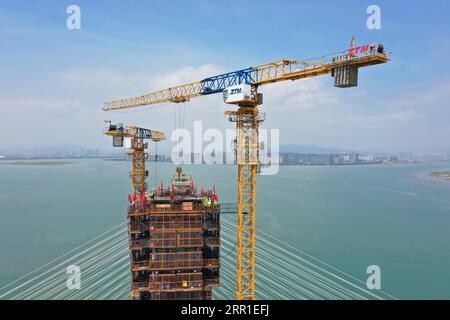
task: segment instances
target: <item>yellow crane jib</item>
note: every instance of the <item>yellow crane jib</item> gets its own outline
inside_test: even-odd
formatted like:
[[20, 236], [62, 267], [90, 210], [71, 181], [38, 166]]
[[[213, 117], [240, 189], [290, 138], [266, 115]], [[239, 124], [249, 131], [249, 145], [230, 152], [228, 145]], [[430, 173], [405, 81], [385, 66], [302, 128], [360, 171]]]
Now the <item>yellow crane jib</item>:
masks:
[[348, 87], [343, 81], [351, 74], [352, 78], [359, 68], [388, 62], [389, 58], [381, 43], [373, 43], [347, 49], [335, 54], [323, 55], [319, 61], [297, 60], [281, 59], [277, 61], [251, 67], [228, 73], [207, 78], [199, 81], [181, 85], [139, 96], [105, 102], [103, 110], [108, 111], [171, 102], [185, 102], [195, 97], [223, 92], [228, 87], [245, 83], [254, 87], [271, 83], [289, 80], [294, 80], [330, 74], [337, 79], [334, 84], [338, 87]]
[[237, 242], [236, 299], [255, 299], [255, 263], [256, 219], [256, 178], [259, 167], [259, 140], [258, 127], [265, 118], [263, 114], [259, 112], [259, 106], [263, 101], [262, 94], [258, 93], [258, 87], [264, 85], [283, 81], [309, 78], [329, 74], [334, 78], [334, 86], [340, 88], [347, 88], [357, 86], [359, 68], [380, 64], [389, 62], [389, 58], [382, 44], [378, 43], [373, 43], [356, 47], [353, 38], [351, 48], [329, 55], [325, 55], [318, 59], [310, 60], [294, 60], [284, 59], [231, 72], [206, 78], [200, 81], [182, 85], [154, 92], [140, 96], [106, 102], [102, 110], [108, 111], [171, 102], [185, 102], [195, 97], [218, 93], [222, 93], [224, 102], [236, 105], [238, 110], [227, 111], [226, 114], [231, 122], [236, 122], [237, 131], [236, 144], [236, 154], [238, 169], [238, 189]]
[[148, 144], [144, 140], [151, 140], [157, 142], [164, 140], [166, 138], [164, 133], [158, 131], [141, 128], [131, 125], [113, 124], [109, 121], [106, 121], [107, 125], [104, 131], [105, 135], [112, 136], [114, 147], [124, 147], [131, 150], [132, 164], [132, 169], [131, 174], [133, 190], [134, 192], [139, 193], [147, 189], [146, 182], [146, 177], [148, 176], [148, 172], [145, 168], [145, 161], [147, 158], [147, 154], [144, 150], [148, 148]]

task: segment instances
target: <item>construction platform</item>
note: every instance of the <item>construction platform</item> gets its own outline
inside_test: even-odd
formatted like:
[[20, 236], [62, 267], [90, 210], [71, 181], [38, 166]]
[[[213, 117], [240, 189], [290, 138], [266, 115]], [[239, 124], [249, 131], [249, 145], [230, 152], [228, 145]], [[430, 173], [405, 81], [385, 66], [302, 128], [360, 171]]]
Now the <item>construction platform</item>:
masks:
[[212, 298], [212, 289], [219, 286], [220, 256], [220, 206], [218, 197], [214, 189], [198, 192], [191, 177], [177, 170], [177, 174], [173, 176], [170, 187], [166, 188], [161, 184], [146, 195], [135, 195], [129, 207], [128, 212], [129, 244], [132, 276], [131, 295], [133, 299], [142, 300], [207, 300]]

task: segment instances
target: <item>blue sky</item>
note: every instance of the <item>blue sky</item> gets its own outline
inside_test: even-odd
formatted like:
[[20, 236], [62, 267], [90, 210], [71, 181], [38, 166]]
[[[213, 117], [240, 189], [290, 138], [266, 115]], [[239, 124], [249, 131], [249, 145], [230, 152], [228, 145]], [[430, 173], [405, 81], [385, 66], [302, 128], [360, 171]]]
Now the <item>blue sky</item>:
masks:
[[[267, 114], [266, 128], [280, 128], [281, 144], [309, 144], [369, 151], [450, 151], [450, 72], [446, 64], [450, 43], [449, 2], [445, 1], [349, 1], [43, 1], [0, 1], [0, 111], [4, 128], [0, 134], [0, 149], [58, 144], [71, 144], [108, 149], [110, 141], [101, 135], [103, 120], [110, 119], [167, 131], [174, 127], [174, 106], [168, 105], [148, 111], [107, 114], [100, 110], [105, 100], [141, 94], [167, 86], [282, 58], [303, 59], [345, 49], [354, 34], [358, 43], [381, 42], [392, 52], [392, 61], [388, 64], [360, 70], [360, 87], [348, 90], [335, 89], [329, 77], [276, 85], [264, 88], [265, 103], [262, 108]], [[194, 120], [203, 120], [205, 127], [230, 128], [222, 112], [231, 108], [222, 103], [221, 97], [215, 96], [191, 101], [185, 108], [185, 125], [189, 128]], [[381, 7], [382, 30], [368, 30], [366, 26], [366, 7], [375, 3]], [[66, 29], [66, 7], [72, 4], [80, 5], [82, 30]]]

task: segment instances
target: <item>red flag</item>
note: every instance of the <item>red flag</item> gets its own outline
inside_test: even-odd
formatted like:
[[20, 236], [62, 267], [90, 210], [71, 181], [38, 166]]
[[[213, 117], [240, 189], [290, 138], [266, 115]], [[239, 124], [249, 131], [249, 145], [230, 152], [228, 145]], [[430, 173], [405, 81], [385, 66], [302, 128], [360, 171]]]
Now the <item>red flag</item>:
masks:
[[129, 193], [128, 198], [128, 200], [131, 206], [132, 202], [133, 203], [131, 195]]
[[142, 202], [144, 206], [145, 206], [145, 205], [147, 201], [147, 195], [144, 194], [142, 198]]
[[134, 191], [133, 196], [133, 201], [136, 201], [137, 199], [136, 193]]
[[205, 192], [203, 187], [202, 186], [201, 195], [203, 196]]
[[192, 180], [191, 185], [191, 189], [194, 190], [194, 183]]

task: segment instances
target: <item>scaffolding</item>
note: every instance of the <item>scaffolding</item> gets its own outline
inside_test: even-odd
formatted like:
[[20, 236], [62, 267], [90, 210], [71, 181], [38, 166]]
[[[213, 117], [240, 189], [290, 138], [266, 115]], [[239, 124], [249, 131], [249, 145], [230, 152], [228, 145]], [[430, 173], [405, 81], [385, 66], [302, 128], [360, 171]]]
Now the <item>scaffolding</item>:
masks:
[[213, 190], [203, 191], [198, 194], [190, 176], [178, 172], [173, 178], [171, 188], [158, 187], [158, 191], [154, 190], [143, 201], [136, 201], [129, 206], [128, 217], [129, 242], [132, 278], [131, 288], [132, 298], [143, 300], [212, 299], [212, 288], [219, 287], [220, 253], [220, 207], [217, 196]]

